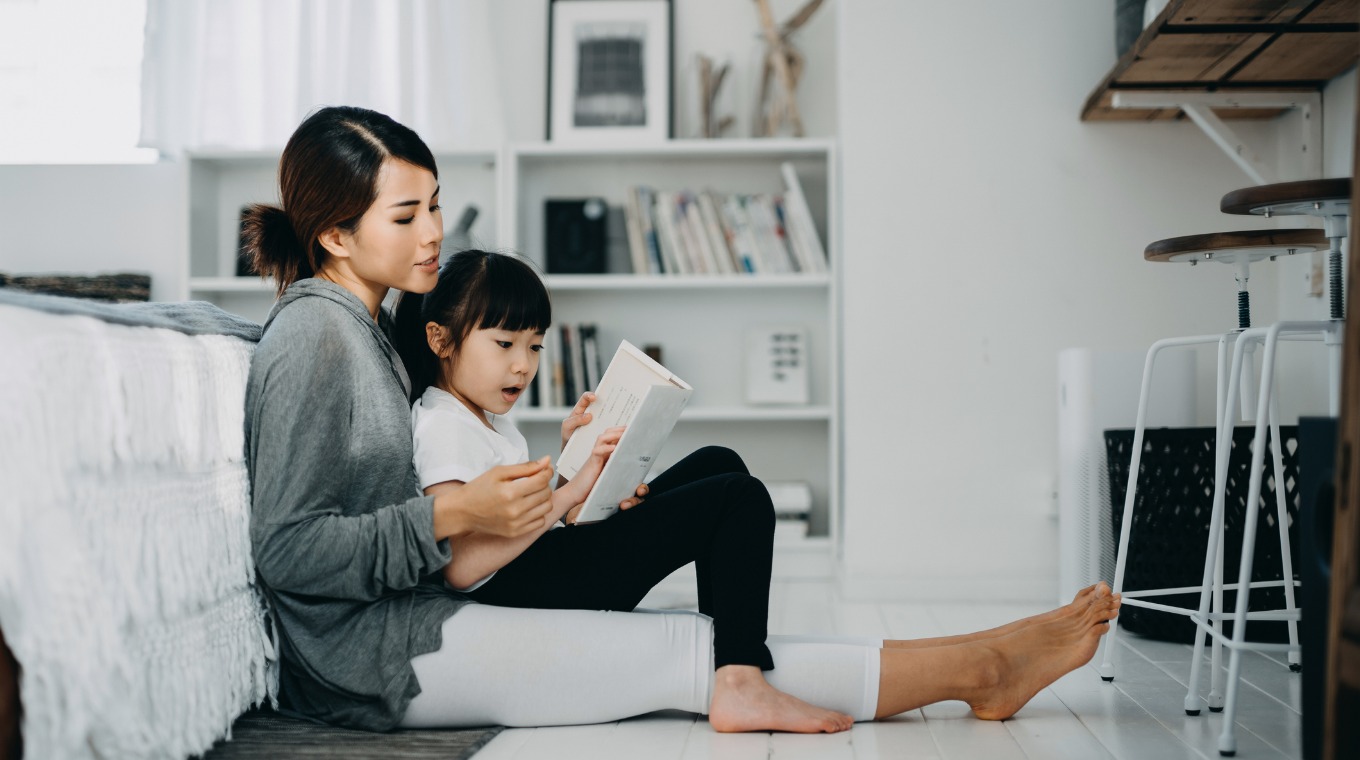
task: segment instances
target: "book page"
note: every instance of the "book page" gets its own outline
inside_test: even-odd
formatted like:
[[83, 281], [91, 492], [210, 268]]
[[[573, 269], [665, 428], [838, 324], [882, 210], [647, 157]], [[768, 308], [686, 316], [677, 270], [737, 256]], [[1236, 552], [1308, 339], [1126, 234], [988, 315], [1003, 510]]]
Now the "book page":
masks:
[[596, 440], [605, 429], [618, 426], [630, 426], [643, 398], [650, 387], [662, 385], [690, 390], [689, 386], [627, 341], [622, 341], [595, 391], [597, 397], [586, 410], [593, 416], [589, 424], [575, 429], [557, 462], [558, 474], [568, 479], [573, 478], [588, 458]]
[[692, 391], [678, 387], [657, 385], [651, 387], [637, 406], [633, 422], [624, 433], [593, 487], [576, 519], [577, 523], [594, 522], [608, 518], [616, 512], [621, 501], [634, 495], [636, 489], [644, 480], [680, 415]]

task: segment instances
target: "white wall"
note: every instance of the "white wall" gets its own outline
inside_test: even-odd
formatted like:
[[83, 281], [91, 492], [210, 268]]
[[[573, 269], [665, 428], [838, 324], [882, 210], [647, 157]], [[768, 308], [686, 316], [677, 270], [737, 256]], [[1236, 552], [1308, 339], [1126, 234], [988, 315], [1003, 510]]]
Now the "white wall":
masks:
[[180, 199], [180, 168], [173, 162], [152, 165], [46, 166], [0, 165], [0, 271], [8, 274], [65, 272], [81, 274], [132, 271], [152, 274], [152, 300], [176, 299], [183, 284], [181, 252], [184, 238], [184, 222]]
[[[840, 17], [840, 131], [843, 146], [845, 487], [845, 562], [848, 578], [885, 593], [994, 597], [1012, 593], [1048, 600], [1056, 586], [1056, 527], [1051, 515], [1056, 462], [1056, 352], [1068, 346], [1143, 348], [1159, 337], [1220, 331], [1234, 324], [1235, 285], [1227, 267], [1152, 264], [1142, 261], [1143, 246], [1160, 238], [1270, 224], [1218, 213], [1220, 197], [1251, 182], [1190, 123], [1082, 123], [1078, 115], [1085, 99], [1114, 63], [1112, 1], [1064, 0], [1024, 3], [964, 0], [947, 3], [895, 3], [843, 0]], [[1256, 322], [1277, 319], [1278, 271], [1259, 266], [1252, 279]], [[1276, 125], [1237, 122], [1234, 128], [1251, 141], [1271, 145]]]

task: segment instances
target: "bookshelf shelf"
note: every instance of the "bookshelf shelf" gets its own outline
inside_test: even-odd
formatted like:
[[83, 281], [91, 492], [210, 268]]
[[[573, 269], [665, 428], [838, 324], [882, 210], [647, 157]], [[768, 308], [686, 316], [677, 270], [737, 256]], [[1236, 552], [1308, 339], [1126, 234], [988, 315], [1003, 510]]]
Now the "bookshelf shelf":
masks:
[[602, 275], [547, 275], [546, 282], [551, 291], [672, 290], [710, 289], [714, 288], [753, 289], [764, 288], [813, 289], [826, 288], [830, 283], [830, 276], [822, 274], [797, 274], [785, 275], [767, 274], [661, 275], [606, 274]]
[[824, 139], [715, 139], [711, 140], [673, 140], [649, 145], [597, 146], [567, 146], [548, 143], [534, 143], [515, 146], [513, 150], [521, 160], [540, 161], [594, 159], [649, 159], [733, 157], [777, 160], [790, 158], [824, 155], [833, 149], [833, 141]]
[[[686, 408], [681, 414], [681, 421], [698, 422], [740, 422], [825, 421], [831, 419], [831, 409], [827, 406], [785, 407], [709, 407], [697, 406]], [[570, 413], [570, 407], [527, 407], [515, 411], [512, 416], [516, 423], [547, 423], [558, 424]]]

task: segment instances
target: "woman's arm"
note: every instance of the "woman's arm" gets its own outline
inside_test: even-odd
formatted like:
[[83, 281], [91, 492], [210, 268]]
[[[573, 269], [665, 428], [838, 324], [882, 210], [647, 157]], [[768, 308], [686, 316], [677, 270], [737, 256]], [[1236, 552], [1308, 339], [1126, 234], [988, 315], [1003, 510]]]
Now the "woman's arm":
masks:
[[417, 585], [423, 577], [442, 568], [451, 559], [446, 536], [473, 531], [518, 535], [543, 525], [548, 508], [548, 461], [492, 470], [470, 481], [463, 495], [438, 500], [412, 492], [371, 505], [351, 505], [351, 478], [359, 477], [408, 482], [410, 461], [390, 471], [370, 472], [354, 441], [366, 438], [375, 447], [393, 435], [409, 439], [409, 428], [398, 424], [391, 430], [353, 429], [352, 420], [366, 376], [361, 371], [364, 353], [343, 335], [345, 323], [322, 316], [276, 325], [273, 343], [256, 350], [246, 402], [248, 459], [252, 494], [251, 538], [256, 567], [263, 581], [275, 590], [318, 597], [369, 600]]
[[[574, 506], [554, 492], [547, 503], [548, 512], [526, 532], [515, 535], [495, 535], [487, 531], [466, 530], [450, 535], [451, 560], [443, 571], [446, 581], [456, 589], [468, 588], [481, 579], [497, 571], [520, 555], [524, 550], [545, 533]], [[470, 485], [457, 481], [449, 481], [429, 486], [423, 490], [428, 495], [434, 496], [437, 504], [440, 500], [453, 500], [465, 497]], [[545, 471], [551, 475], [551, 468]]]
[[[551, 528], [552, 524], [565, 517], [570, 522], [572, 513], [585, 499], [622, 434], [624, 428], [612, 428], [601, 434], [591, 455], [574, 480], [552, 492], [549, 509], [541, 525], [529, 528], [520, 535], [493, 535], [486, 531], [471, 531], [450, 536], [452, 559], [444, 569], [444, 576], [450, 585], [459, 589], [467, 588], [508, 564]], [[438, 499], [465, 496], [473, 484], [502, 468], [497, 468], [467, 484], [457, 481], [448, 481], [428, 486], [423, 492]], [[535, 464], [546, 464], [547, 457]]]

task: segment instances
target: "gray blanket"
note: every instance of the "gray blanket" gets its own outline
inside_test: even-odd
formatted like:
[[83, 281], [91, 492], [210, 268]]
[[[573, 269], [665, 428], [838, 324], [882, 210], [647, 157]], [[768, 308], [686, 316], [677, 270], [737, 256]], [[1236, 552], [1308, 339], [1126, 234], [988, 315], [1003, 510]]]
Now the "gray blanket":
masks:
[[116, 304], [68, 297], [39, 294], [0, 287], [0, 304], [17, 306], [50, 313], [86, 316], [107, 322], [127, 325], [163, 328], [191, 335], [214, 334], [233, 336], [252, 342], [258, 342], [261, 334], [261, 325], [229, 313], [213, 304], [203, 301], [130, 303]]

